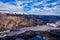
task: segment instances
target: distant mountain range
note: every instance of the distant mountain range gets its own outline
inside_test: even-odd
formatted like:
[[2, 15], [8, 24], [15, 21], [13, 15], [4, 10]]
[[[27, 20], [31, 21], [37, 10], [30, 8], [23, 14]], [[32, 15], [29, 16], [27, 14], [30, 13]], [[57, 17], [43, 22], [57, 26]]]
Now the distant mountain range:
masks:
[[[50, 22], [59, 21], [60, 20], [60, 16], [56, 15], [25, 15], [23, 14], [25, 17], [31, 17], [35, 19], [41, 19], [46, 23]], [[8, 14], [8, 15], [15, 16], [22, 16], [22, 14]]]

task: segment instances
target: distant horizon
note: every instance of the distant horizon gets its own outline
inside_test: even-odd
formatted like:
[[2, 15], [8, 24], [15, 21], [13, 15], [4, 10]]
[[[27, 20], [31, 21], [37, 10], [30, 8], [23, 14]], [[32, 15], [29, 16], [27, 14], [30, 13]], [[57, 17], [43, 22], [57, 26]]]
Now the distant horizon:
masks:
[[[20, 16], [20, 14], [24, 15], [22, 14], [27, 15], [36, 15], [34, 14], [26, 14], [22, 13], [24, 14], [15, 12], [14, 13], [12, 12], [0, 12], [1, 13], [12, 14], [19, 14]], [[60, 16], [60, 15], [51, 15], [53, 14], [48, 15], [40, 14], [43, 16]], [[38, 15], [38, 14], [37, 13], [37, 15]]]

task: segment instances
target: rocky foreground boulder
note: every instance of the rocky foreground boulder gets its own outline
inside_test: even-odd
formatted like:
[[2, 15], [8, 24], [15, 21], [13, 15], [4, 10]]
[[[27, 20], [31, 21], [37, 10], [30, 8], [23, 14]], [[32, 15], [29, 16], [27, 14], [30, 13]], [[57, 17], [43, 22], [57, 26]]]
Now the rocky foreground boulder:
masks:
[[[23, 15], [19, 17], [20, 16], [8, 16], [8, 15], [4, 13], [0, 13], [0, 31], [6, 30], [10, 30], [19, 28], [24, 27], [30, 27], [38, 25], [43, 25], [43, 23], [44, 25], [43, 20], [40, 19], [28, 18], [28, 15], [27, 17], [23, 16]], [[13, 15], [14, 15], [14, 14], [13, 13]]]

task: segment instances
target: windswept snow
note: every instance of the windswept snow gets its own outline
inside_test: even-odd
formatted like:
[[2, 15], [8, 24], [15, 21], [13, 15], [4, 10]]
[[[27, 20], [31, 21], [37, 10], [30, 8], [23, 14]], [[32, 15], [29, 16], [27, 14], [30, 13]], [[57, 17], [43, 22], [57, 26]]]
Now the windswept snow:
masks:
[[43, 25], [41, 26], [30, 27], [27, 27], [21, 28], [17, 31], [13, 31], [9, 33], [10, 37], [12, 35], [24, 33], [26, 31], [32, 30], [33, 31], [48, 31], [58, 29], [60, 29], [60, 28], [50, 27], [46, 25]]
[[49, 32], [51, 30], [60, 29], [60, 28], [51, 27], [46, 25], [41, 25], [43, 26], [38, 26], [26, 27], [15, 30], [17, 31], [12, 31], [8, 33], [9, 34], [5, 36], [12, 36], [12, 35], [24, 33], [26, 31], [30, 31], [28, 30], [35, 31], [48, 31]]

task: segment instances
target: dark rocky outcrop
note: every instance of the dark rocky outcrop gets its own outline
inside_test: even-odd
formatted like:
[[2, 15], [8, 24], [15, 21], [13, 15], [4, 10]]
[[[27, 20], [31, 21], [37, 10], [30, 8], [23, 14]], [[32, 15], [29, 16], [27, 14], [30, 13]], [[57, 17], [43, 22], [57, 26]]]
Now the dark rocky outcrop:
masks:
[[20, 40], [20, 39], [27, 40], [55, 40], [57, 39], [53, 37], [49, 32], [37, 31], [27, 31], [21, 34], [14, 35], [10, 36], [6, 36], [5, 38], [1, 38], [1, 39], [10, 40], [15, 40], [19, 39]]

